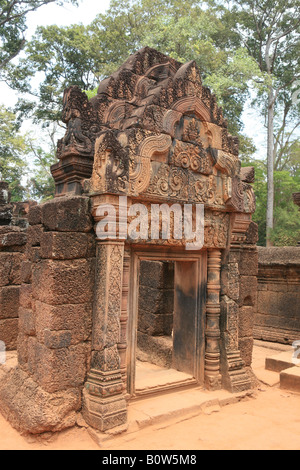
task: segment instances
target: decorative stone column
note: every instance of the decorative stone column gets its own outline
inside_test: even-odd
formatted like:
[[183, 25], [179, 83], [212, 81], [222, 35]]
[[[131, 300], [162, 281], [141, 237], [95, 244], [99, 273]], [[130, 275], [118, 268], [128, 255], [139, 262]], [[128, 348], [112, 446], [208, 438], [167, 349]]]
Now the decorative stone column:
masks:
[[91, 368], [85, 386], [83, 411], [86, 422], [102, 432], [126, 423], [127, 419], [127, 406], [125, 398], [123, 376], [124, 376], [123, 365], [120, 360], [120, 350], [123, 344], [120, 325], [121, 319], [122, 301], [124, 242], [116, 241], [98, 241], [95, 293], [94, 301]]
[[126, 360], [127, 346], [127, 334], [128, 312], [128, 306], [129, 284], [130, 262], [131, 256], [130, 251], [125, 249], [124, 254], [123, 272], [122, 295], [121, 307], [120, 326], [120, 340], [118, 344], [118, 349], [120, 357], [120, 366], [123, 383], [123, 388], [126, 393], [127, 387], [127, 364]]
[[220, 359], [220, 280], [221, 258], [221, 250], [217, 249], [210, 249], [208, 252], [208, 267], [207, 290], [206, 319], [206, 337], [205, 360], [205, 385], [210, 390], [217, 390], [221, 388]]

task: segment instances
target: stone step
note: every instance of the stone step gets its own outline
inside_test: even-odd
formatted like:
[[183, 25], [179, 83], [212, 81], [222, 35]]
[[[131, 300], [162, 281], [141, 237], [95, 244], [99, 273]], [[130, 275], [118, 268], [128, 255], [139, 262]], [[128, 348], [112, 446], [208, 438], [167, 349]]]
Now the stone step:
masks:
[[275, 355], [274, 356], [266, 357], [265, 362], [265, 368], [266, 370], [275, 372], [279, 373], [284, 370], [292, 367], [295, 365], [293, 361], [293, 357], [294, 349], [290, 348], [292, 349], [289, 351], [285, 351]]
[[283, 389], [288, 390], [292, 392], [299, 392], [300, 394], [300, 367], [297, 365], [284, 370], [280, 373], [280, 388]]

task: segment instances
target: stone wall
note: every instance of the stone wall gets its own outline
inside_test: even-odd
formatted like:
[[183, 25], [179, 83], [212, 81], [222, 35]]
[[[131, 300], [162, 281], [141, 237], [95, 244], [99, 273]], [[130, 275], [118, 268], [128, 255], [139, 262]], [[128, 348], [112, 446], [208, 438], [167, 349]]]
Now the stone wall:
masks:
[[4, 342], [6, 350], [14, 350], [17, 346], [18, 324], [18, 314], [20, 293], [21, 277], [21, 269], [25, 254], [26, 234], [22, 229], [26, 229], [26, 213], [22, 218], [22, 223], [17, 210], [16, 212], [16, 204], [11, 203], [10, 199], [10, 195], [7, 183], [0, 182], [0, 341]]
[[247, 383], [251, 378], [251, 374], [239, 374], [237, 372], [241, 365], [245, 366], [248, 372], [252, 362], [254, 315], [257, 303], [257, 283], [258, 257], [256, 244], [257, 242], [257, 225], [251, 221], [244, 242], [240, 245], [236, 247], [233, 243], [229, 252], [225, 251], [223, 254], [223, 260], [221, 274], [221, 318], [220, 322], [221, 336], [221, 365], [223, 373], [223, 383], [224, 387], [232, 391], [237, 391], [247, 387]]
[[152, 261], [141, 261], [140, 266], [139, 291], [139, 307], [138, 312], [137, 343], [138, 347], [137, 358], [141, 360], [145, 360], [164, 367], [171, 367], [172, 363], [172, 339], [173, 321], [174, 299], [174, 263], [170, 262]]
[[254, 338], [261, 340], [290, 344], [294, 341], [300, 339], [300, 247], [275, 247], [269, 248], [259, 247], [258, 252], [259, 256], [258, 261], [258, 297], [254, 329]]
[[89, 368], [91, 348], [92, 311], [95, 263], [95, 247], [93, 229], [90, 215], [89, 198], [81, 197], [57, 198], [40, 206], [31, 207], [29, 214], [29, 227], [27, 231], [27, 242], [24, 262], [21, 268], [18, 349], [18, 365], [0, 385], [1, 410], [4, 416], [9, 416], [13, 425], [19, 429], [33, 433], [37, 433], [64, 428], [75, 424], [77, 411], [81, 409], [81, 392]]

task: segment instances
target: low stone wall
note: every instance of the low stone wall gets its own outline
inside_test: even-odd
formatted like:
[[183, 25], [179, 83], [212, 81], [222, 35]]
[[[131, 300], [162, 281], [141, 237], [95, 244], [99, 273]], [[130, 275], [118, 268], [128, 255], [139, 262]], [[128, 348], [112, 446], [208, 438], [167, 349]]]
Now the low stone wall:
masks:
[[0, 341], [4, 342], [6, 350], [14, 350], [17, 346], [18, 324], [18, 316], [20, 292], [21, 280], [21, 269], [24, 258], [25, 245], [26, 241], [26, 234], [16, 227], [6, 226], [1, 226], [0, 229]]
[[255, 339], [290, 344], [294, 341], [300, 339], [300, 247], [273, 247], [269, 248], [259, 247], [258, 252], [259, 256], [258, 261], [258, 292], [257, 307], [255, 316], [254, 333]]
[[0, 182], [0, 341], [2, 341], [6, 350], [15, 350], [17, 346], [18, 326], [18, 315], [20, 294], [21, 278], [21, 267], [25, 257], [26, 231], [26, 221], [27, 214], [25, 210], [25, 204], [28, 209], [31, 203], [11, 203], [8, 184], [4, 182]]
[[9, 373], [5, 380], [0, 382], [0, 400], [1, 412], [17, 429], [35, 434], [62, 429], [76, 424], [76, 412], [81, 409], [81, 392], [90, 366], [91, 346], [92, 313], [95, 267], [95, 240], [90, 213], [89, 198], [83, 197], [58, 198], [30, 209], [25, 258], [21, 268], [20, 283], [19, 331], [18, 340], [18, 366]]

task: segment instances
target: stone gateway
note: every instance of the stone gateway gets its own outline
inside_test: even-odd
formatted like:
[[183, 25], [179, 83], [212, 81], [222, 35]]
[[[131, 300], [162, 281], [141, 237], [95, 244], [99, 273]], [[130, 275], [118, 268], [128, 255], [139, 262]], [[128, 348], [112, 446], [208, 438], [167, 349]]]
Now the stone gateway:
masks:
[[[53, 200], [31, 208], [29, 214], [29, 233], [25, 253], [27, 268], [21, 280], [21, 301], [18, 341], [18, 364], [0, 382], [0, 411], [20, 430], [33, 433], [61, 430], [76, 423], [77, 414], [81, 409], [87, 423], [101, 432], [127, 424], [128, 403], [136, 398], [158, 390], [168, 391], [183, 386], [200, 386], [209, 391], [224, 388], [232, 392], [251, 389], [251, 361], [253, 341], [253, 314], [256, 304], [257, 280], [257, 226], [250, 220], [256, 206], [252, 186], [254, 173], [252, 168], [242, 168], [238, 155], [238, 140], [229, 134], [226, 121], [214, 95], [202, 85], [200, 74], [194, 61], [183, 64], [147, 47], [132, 55], [115, 73], [100, 84], [97, 95], [90, 100], [76, 86], [65, 90], [63, 116], [67, 129], [57, 148], [58, 163], [51, 168], [56, 187], [56, 196]], [[204, 207], [202, 249], [186, 249], [189, 239], [171, 236], [177, 219], [170, 215], [170, 238], [124, 237], [131, 220], [120, 211], [120, 197], [126, 198], [128, 209], [137, 203], [148, 209], [153, 205], [179, 206], [183, 215], [185, 205]], [[98, 238], [96, 229], [104, 214], [98, 209], [106, 205], [113, 207], [117, 230], [113, 237]], [[155, 385], [143, 386], [138, 377], [148, 369], [156, 380]], [[168, 367], [173, 379], [164, 383], [161, 367]]]

